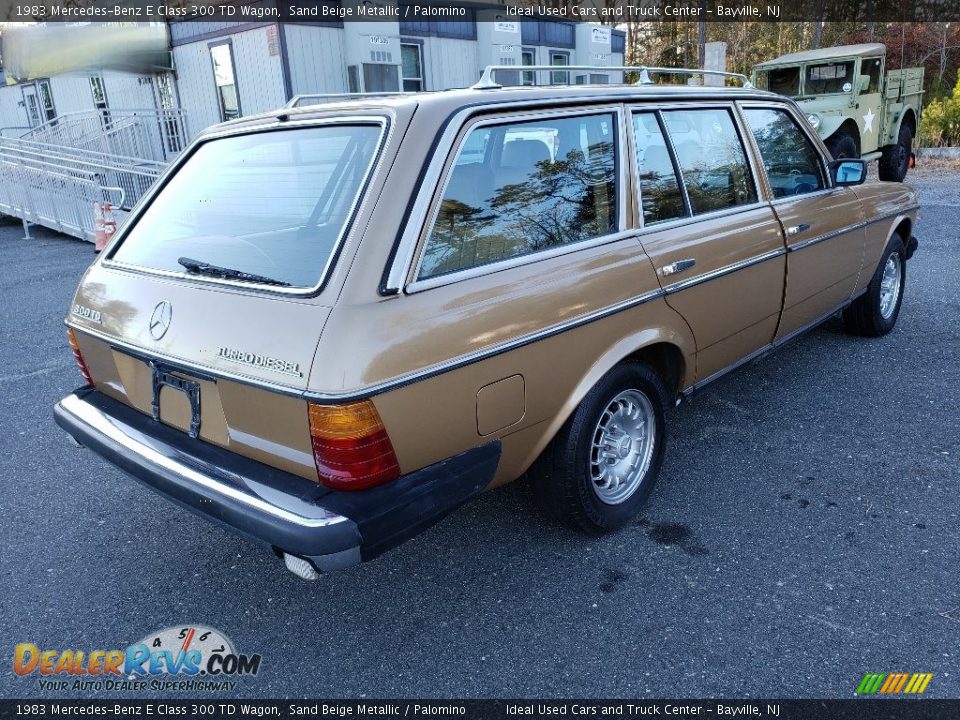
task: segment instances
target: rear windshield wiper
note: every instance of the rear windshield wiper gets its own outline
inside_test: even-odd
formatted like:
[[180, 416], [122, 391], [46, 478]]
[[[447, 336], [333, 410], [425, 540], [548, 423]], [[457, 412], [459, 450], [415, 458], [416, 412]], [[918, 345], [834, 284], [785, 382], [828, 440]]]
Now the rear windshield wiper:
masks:
[[189, 271], [195, 273], [208, 276], [254, 283], [279, 286], [290, 286], [289, 282], [283, 281], [260, 275], [245, 272], [235, 269], [216, 265], [206, 262], [185, 257], [180, 257], [177, 262]]

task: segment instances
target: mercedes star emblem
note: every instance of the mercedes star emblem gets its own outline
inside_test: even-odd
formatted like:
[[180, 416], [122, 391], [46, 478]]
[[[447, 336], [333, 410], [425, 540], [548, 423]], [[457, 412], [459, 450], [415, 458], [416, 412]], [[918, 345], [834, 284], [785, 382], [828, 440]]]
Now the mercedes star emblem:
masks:
[[165, 334], [169, 328], [172, 318], [172, 304], [165, 300], [158, 303], [155, 307], [150, 317], [149, 324], [149, 331], [154, 340], [160, 340]]

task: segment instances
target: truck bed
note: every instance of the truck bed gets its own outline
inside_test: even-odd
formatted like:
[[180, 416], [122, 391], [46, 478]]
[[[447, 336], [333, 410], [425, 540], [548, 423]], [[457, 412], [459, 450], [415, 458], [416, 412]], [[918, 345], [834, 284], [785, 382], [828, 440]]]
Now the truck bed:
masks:
[[886, 85], [885, 96], [889, 99], [897, 99], [901, 97], [901, 101], [907, 102], [910, 96], [922, 96], [923, 90], [924, 67], [888, 71], [886, 78]]

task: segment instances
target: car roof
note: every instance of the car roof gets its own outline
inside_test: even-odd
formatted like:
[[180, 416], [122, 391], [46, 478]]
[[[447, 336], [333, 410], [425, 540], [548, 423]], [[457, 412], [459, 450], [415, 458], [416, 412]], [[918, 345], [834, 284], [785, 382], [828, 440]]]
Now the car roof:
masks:
[[783, 96], [751, 88], [651, 84], [647, 85], [582, 85], [526, 87], [506, 87], [494, 89], [465, 88], [432, 92], [408, 93], [352, 98], [348, 100], [280, 109], [215, 125], [203, 131], [202, 136], [249, 126], [261, 125], [266, 121], [293, 121], [340, 115], [378, 114], [391, 109], [437, 113], [442, 119], [462, 109], [473, 108], [478, 109], [516, 103], [547, 104], [555, 101], [558, 105], [575, 104], [581, 102], [604, 103], [692, 100], [773, 99], [781, 102], [788, 101]]
[[786, 54], [772, 60], [757, 64], [755, 68], [759, 69], [768, 66], [826, 60], [835, 58], [858, 57], [885, 55], [886, 51], [885, 45], [878, 43], [866, 43], [860, 44], [822, 48], [800, 52]]

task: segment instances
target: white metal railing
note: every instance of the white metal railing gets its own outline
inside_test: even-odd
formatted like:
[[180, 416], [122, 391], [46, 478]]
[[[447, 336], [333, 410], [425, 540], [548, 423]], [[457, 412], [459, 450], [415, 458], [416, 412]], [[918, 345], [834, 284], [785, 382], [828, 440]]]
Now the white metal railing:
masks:
[[187, 141], [183, 109], [160, 110], [156, 109], [105, 109], [66, 113], [29, 130], [22, 134], [23, 138], [34, 141], [128, 157], [139, 157], [160, 161], [168, 161], [183, 149]]
[[24, 223], [26, 232], [29, 224], [39, 224], [79, 238], [92, 241], [95, 233], [93, 203], [109, 202], [122, 212], [128, 210], [146, 191], [166, 166], [166, 162], [138, 157], [117, 155], [86, 149], [36, 141], [31, 139], [0, 137], [0, 212], [20, 218]]

